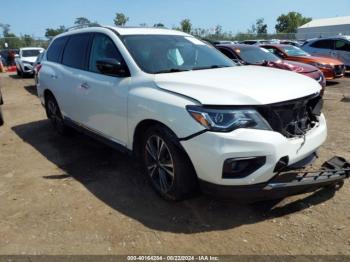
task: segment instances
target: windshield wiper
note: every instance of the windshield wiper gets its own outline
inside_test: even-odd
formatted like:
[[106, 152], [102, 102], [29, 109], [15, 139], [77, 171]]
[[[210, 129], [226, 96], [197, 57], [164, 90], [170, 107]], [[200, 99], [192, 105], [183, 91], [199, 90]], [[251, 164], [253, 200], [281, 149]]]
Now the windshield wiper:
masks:
[[211, 66], [195, 67], [191, 69], [195, 71], [196, 70], [198, 70], [212, 69], [219, 68], [229, 67], [231, 66], [223, 65], [211, 65]]
[[153, 73], [157, 74], [166, 73], [182, 72], [187, 71], [191, 71], [188, 69], [182, 69], [176, 68], [173, 68], [169, 69], [161, 70]]

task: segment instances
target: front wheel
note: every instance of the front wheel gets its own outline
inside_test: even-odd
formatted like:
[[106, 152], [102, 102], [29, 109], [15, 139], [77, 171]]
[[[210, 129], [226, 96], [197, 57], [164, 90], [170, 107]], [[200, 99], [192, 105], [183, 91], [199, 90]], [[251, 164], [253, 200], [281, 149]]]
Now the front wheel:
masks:
[[148, 178], [156, 192], [167, 200], [181, 200], [189, 197], [195, 193], [197, 188], [197, 178], [195, 174], [194, 169], [188, 157], [179, 144], [174, 134], [166, 128], [161, 126], [154, 126], [147, 130], [142, 143], [142, 156], [143, 166]]

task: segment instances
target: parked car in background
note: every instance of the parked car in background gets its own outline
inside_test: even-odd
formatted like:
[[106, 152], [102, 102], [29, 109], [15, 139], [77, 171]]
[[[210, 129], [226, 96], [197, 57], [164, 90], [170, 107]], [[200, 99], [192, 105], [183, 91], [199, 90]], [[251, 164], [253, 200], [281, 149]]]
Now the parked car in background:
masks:
[[241, 41], [240, 44], [254, 45], [271, 44], [275, 44], [279, 43], [279, 40], [277, 39], [273, 39], [269, 40], [249, 40]]
[[1, 127], [4, 123], [4, 120], [2, 110], [2, 106], [4, 102], [3, 101], [2, 93], [1, 92], [1, 87], [0, 89], [0, 125]]
[[45, 54], [45, 50], [44, 52], [41, 52], [38, 56], [36, 60], [33, 65], [34, 71], [34, 73], [35, 85], [39, 84], [38, 83], [38, 74], [41, 68], [41, 62]]
[[20, 48], [18, 56], [15, 60], [16, 64], [17, 74], [22, 77], [26, 75], [34, 75], [34, 63], [39, 55], [39, 54], [43, 52], [44, 50], [43, 48], [33, 47], [28, 47], [24, 48]]
[[280, 39], [279, 44], [289, 45], [298, 46], [296, 47], [301, 47], [302, 44], [300, 42], [293, 40], [281, 40]]
[[314, 66], [320, 69], [323, 73], [327, 81], [328, 80], [332, 80], [336, 78], [340, 78], [344, 76], [345, 71], [345, 67], [344, 63], [339, 60], [334, 58], [317, 56], [313, 56], [298, 47], [290, 45], [284, 45], [278, 44], [280, 45], [261, 45], [261, 46], [284, 60], [293, 61], [309, 64]]
[[326, 86], [326, 82], [325, 78], [320, 70], [314, 66], [302, 63], [284, 60], [278, 57], [267, 50], [257, 46], [247, 45], [217, 45], [216, 47], [224, 54], [231, 59], [242, 64], [247, 65], [256, 65], [275, 68], [291, 71], [305, 75], [310, 77], [317, 81], [323, 88]]
[[204, 192], [237, 199], [263, 197], [282, 197], [342, 182], [346, 174], [335, 172], [320, 179], [299, 178], [290, 174], [281, 174], [283, 170], [306, 166], [314, 158], [316, 150], [325, 142], [327, 134], [326, 121], [322, 111], [321, 87], [316, 81], [292, 72], [255, 66], [238, 66], [213, 47], [190, 35], [178, 31], [156, 28], [93, 27], [66, 32], [54, 38], [44, 56], [39, 74], [38, 95], [55, 130], [64, 134], [68, 125], [127, 152], [132, 152], [141, 163], [144, 171], [155, 191], [168, 200], [184, 199], [195, 192], [199, 183]]
[[331, 38], [327, 38], [308, 40], [302, 47], [302, 49], [309, 53], [313, 55], [328, 56], [338, 59], [345, 64], [347, 68], [350, 68], [350, 36], [338, 36]]

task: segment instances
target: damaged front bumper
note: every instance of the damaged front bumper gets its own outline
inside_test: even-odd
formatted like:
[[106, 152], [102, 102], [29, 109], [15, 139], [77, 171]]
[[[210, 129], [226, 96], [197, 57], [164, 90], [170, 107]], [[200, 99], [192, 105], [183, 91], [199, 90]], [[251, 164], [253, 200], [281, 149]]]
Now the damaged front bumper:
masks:
[[333, 157], [333, 158], [325, 162], [322, 166], [320, 170], [308, 170], [304, 169], [300, 170], [287, 170], [279, 173], [268, 182], [254, 185], [234, 186], [227, 186], [217, 185], [203, 181], [201, 181], [201, 187], [203, 192], [222, 199], [236, 199], [236, 200], [252, 202], [264, 200], [283, 198], [287, 196], [310, 192], [314, 191], [320, 188], [335, 185], [341, 185], [345, 179], [350, 177], [350, 163], [343, 158], [339, 157]]

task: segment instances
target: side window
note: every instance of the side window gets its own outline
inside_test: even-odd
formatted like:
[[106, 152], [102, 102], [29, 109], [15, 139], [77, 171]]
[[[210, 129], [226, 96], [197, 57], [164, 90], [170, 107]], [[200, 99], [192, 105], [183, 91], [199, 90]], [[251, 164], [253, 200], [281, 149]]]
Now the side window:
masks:
[[237, 59], [237, 58], [233, 53], [233, 52], [228, 50], [224, 48], [219, 48], [220, 51], [226, 56], [231, 59]]
[[334, 44], [333, 40], [321, 40], [317, 41], [311, 44], [310, 46], [314, 48], [327, 49], [333, 49], [333, 42]]
[[335, 46], [336, 50], [343, 51], [348, 51], [349, 53], [350, 49], [350, 45], [349, 43], [342, 40], [336, 40], [336, 42]]
[[53, 62], [60, 63], [62, 52], [67, 41], [68, 37], [61, 37], [54, 40], [54, 41], [50, 46], [49, 50], [47, 52], [47, 60]]
[[121, 64], [123, 61], [123, 59], [117, 48], [112, 40], [107, 36], [103, 34], [96, 34], [94, 37], [92, 44], [90, 58], [89, 66], [89, 70], [93, 72], [99, 73], [99, 71], [96, 66], [97, 61], [107, 59], [113, 59], [119, 61]]
[[266, 49], [273, 54], [279, 57], [280, 58], [281, 58], [285, 57], [284, 53], [277, 49], [273, 47], [268, 47], [266, 48], [265, 46], [265, 50]]
[[86, 58], [86, 54], [89, 42], [90, 34], [78, 34], [76, 35], [72, 35], [69, 39], [64, 51], [63, 56], [62, 64], [75, 68], [80, 69], [84, 69]]

